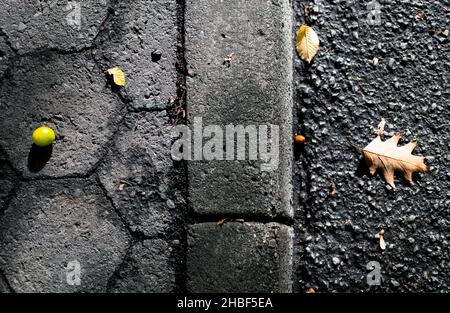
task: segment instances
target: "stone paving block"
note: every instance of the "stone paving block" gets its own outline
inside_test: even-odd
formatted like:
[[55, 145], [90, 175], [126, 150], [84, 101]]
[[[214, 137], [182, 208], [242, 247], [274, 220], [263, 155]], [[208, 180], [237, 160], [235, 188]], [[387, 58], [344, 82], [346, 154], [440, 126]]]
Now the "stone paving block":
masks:
[[[165, 234], [170, 224], [171, 216], [175, 210], [176, 196], [171, 192], [173, 163], [170, 156], [171, 138], [171, 125], [166, 112], [141, 112], [141, 113], [129, 113], [124, 122], [124, 126], [121, 127], [104, 163], [100, 166], [98, 174], [101, 182], [113, 203], [131, 229], [149, 236]], [[122, 192], [118, 189], [121, 181], [125, 182]]]
[[[33, 56], [27, 56], [15, 61], [10, 72], [0, 83], [0, 108], [2, 115], [0, 122], [0, 144], [7, 153], [11, 162], [26, 177], [55, 177], [83, 175], [89, 172], [101, 157], [106, 145], [120, 121], [124, 105], [112, 91], [106, 87], [106, 80], [103, 74], [92, 72], [86, 65], [89, 58], [82, 55], [63, 55], [49, 52]], [[31, 135], [34, 129], [44, 124], [55, 129], [57, 136], [52, 153], [33, 150]]]
[[110, 0], [84, 0], [62, 1], [58, 0], [40, 1], [32, 1], [0, 0], [0, 6], [2, 9], [2, 17], [0, 20], [0, 29], [8, 36], [13, 47], [21, 54], [28, 53], [36, 50], [51, 49], [55, 49], [68, 51], [73, 50], [78, 50], [90, 46], [92, 41], [99, 31], [101, 25], [108, 15], [108, 9]]
[[160, 239], [153, 239], [151, 240], [145, 240], [136, 244], [132, 249], [130, 256], [125, 259], [123, 267], [118, 272], [115, 278], [115, 282], [108, 292], [141, 292], [150, 293], [173, 292], [175, 285], [175, 272], [169, 261], [171, 249], [165, 241]]
[[98, 49], [94, 49], [93, 53], [97, 62], [103, 70], [113, 66], [119, 66], [126, 71], [127, 84], [125, 88], [127, 96], [132, 101], [129, 107], [135, 110], [163, 110], [169, 103], [169, 97], [177, 95], [176, 88], [177, 73], [176, 66], [176, 56], [178, 35], [177, 18], [177, 1], [171, 0], [155, 0], [150, 2], [146, 0], [139, 0], [131, 2], [121, 1], [115, 7], [115, 16], [105, 26], [105, 30], [98, 38]]
[[[103, 196], [101, 190], [91, 182], [84, 180], [59, 180], [55, 181], [42, 181], [23, 183], [19, 191], [6, 210], [0, 221], [0, 267], [14, 290], [18, 292], [102, 292], [106, 291], [108, 280], [122, 261], [127, 249], [129, 238], [117, 215]], [[70, 285], [67, 281], [67, 274], [73, 271], [75, 267], [68, 268], [69, 262], [78, 261], [81, 267], [80, 285]]]
[[[186, 5], [186, 59], [188, 68], [187, 89], [187, 112], [190, 125], [194, 124], [194, 118], [202, 118], [203, 126], [218, 125], [225, 132], [225, 125], [279, 125], [279, 158], [278, 167], [270, 172], [262, 172], [260, 161], [238, 161], [188, 161], [190, 202], [195, 212], [203, 214], [245, 214], [292, 217], [291, 201], [292, 79], [292, 14], [289, 0], [262, 1], [258, 0], [233, 0], [229, 1], [209, 0], [187, 0]], [[275, 136], [271, 136], [273, 144]], [[232, 147], [225, 147], [232, 151]]]
[[291, 292], [292, 258], [292, 248], [293, 232], [291, 227], [275, 223], [264, 224], [260, 223], [227, 223], [221, 226], [214, 223], [203, 223], [189, 226], [188, 233], [187, 270], [187, 288], [189, 292]]

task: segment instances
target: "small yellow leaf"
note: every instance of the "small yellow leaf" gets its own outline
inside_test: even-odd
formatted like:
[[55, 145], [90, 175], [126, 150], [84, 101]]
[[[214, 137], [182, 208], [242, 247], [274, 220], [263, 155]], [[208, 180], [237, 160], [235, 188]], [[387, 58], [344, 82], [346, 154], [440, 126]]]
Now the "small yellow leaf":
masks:
[[301, 26], [297, 33], [297, 41], [296, 48], [299, 55], [302, 59], [310, 63], [319, 50], [319, 46], [320, 44], [318, 36], [314, 29], [306, 25], [301, 25]]
[[116, 85], [121, 87], [125, 86], [126, 81], [125, 80], [125, 73], [118, 67], [113, 67], [115, 68], [108, 69], [107, 72], [108, 74], [113, 76], [113, 80]]

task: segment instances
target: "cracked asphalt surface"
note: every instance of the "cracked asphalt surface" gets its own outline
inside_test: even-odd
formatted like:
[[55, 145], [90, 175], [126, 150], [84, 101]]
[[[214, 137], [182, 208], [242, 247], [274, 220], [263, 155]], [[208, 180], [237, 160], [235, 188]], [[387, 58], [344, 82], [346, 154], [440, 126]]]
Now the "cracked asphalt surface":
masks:
[[[170, 159], [170, 146], [174, 139], [170, 133], [184, 103], [186, 66], [184, 58], [184, 1], [154, 0], [151, 6], [146, 1], [84, 0], [78, 20], [76, 5], [63, 1], [18, 2], [11, 0], [0, 0], [2, 11], [0, 22], [0, 269], [0, 292], [64, 291], [69, 292], [170, 292], [186, 290], [186, 224], [190, 221], [186, 203], [186, 167]], [[306, 292], [310, 287], [319, 292], [398, 291], [421, 292], [450, 292], [450, 246], [449, 135], [450, 1], [400, 0], [380, 1], [380, 23], [369, 24], [366, 19], [373, 14], [363, 1], [325, 0], [315, 1], [293, 0], [294, 18], [292, 37], [304, 21], [315, 28], [321, 41], [321, 48], [311, 65], [304, 64], [294, 53], [294, 130], [306, 136], [306, 145], [294, 147], [294, 292]], [[416, 175], [414, 187], [396, 177], [396, 190], [391, 189], [379, 175], [370, 178], [361, 165], [361, 155], [351, 147], [351, 143], [363, 147], [374, 138], [374, 129], [382, 118], [386, 118], [388, 135], [405, 132], [400, 145], [416, 139], [419, 144], [414, 153], [430, 156], [427, 161], [433, 173]], [[31, 131], [40, 124], [52, 126], [58, 135], [52, 151], [36, 154], [31, 145]], [[127, 74], [127, 87], [116, 90], [105, 77], [104, 71], [119, 64]], [[80, 286], [66, 284], [67, 263], [75, 260], [80, 262], [86, 278]], [[367, 285], [368, 262], [380, 263], [381, 285]], [[377, 235], [382, 228], [385, 232], [386, 250], [380, 250]]]
[[[181, 11], [181, 2], [165, 0], [154, 1], [150, 7], [146, 1], [135, 1], [131, 4], [121, 1], [90, 0], [82, 3], [66, 1], [27, 2], [18, 6], [14, 1], [1, 1], [2, 15], [0, 22], [0, 105], [1, 111], [0, 130], [0, 205], [0, 292], [122, 292], [127, 291], [170, 292], [182, 289], [183, 245], [184, 187], [179, 182], [184, 179], [184, 169], [170, 160], [171, 130], [174, 123], [174, 106], [178, 101], [168, 101], [180, 93], [178, 84], [183, 60], [179, 58]], [[56, 129], [57, 139], [50, 150], [39, 150], [32, 146], [30, 135], [33, 129], [43, 123]], [[105, 70], [118, 65], [126, 72], [127, 86], [119, 91], [111, 85], [105, 74]], [[72, 261], [80, 262], [84, 278], [82, 285], [71, 285], [66, 282], [67, 266]]]

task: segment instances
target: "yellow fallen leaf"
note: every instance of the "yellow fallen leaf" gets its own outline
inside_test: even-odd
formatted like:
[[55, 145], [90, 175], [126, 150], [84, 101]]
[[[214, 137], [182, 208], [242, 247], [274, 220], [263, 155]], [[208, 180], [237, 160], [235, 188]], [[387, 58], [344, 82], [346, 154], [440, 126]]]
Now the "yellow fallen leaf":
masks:
[[126, 81], [125, 80], [125, 73], [118, 67], [113, 67], [115, 68], [108, 69], [107, 72], [108, 74], [113, 76], [113, 80], [116, 85], [121, 87], [125, 86]]
[[309, 26], [305, 25], [301, 25], [297, 33], [297, 39], [296, 48], [299, 55], [302, 59], [310, 63], [319, 50], [319, 46], [320, 44], [318, 36], [314, 29]]

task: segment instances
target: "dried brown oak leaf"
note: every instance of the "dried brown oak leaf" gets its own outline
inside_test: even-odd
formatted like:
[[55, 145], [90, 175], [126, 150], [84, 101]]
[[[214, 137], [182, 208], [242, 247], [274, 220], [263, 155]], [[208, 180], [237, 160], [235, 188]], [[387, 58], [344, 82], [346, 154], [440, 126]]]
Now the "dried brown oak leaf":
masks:
[[403, 146], [397, 146], [398, 142], [401, 137], [400, 133], [383, 142], [379, 134], [371, 143], [361, 150], [363, 156], [371, 174], [374, 175], [377, 170], [380, 170], [388, 184], [394, 188], [395, 188], [394, 179], [394, 173], [398, 172], [403, 174], [406, 180], [413, 184], [412, 175], [415, 172], [430, 172], [429, 168], [423, 162], [426, 157], [413, 155], [411, 154], [417, 144], [416, 142], [411, 142]]

